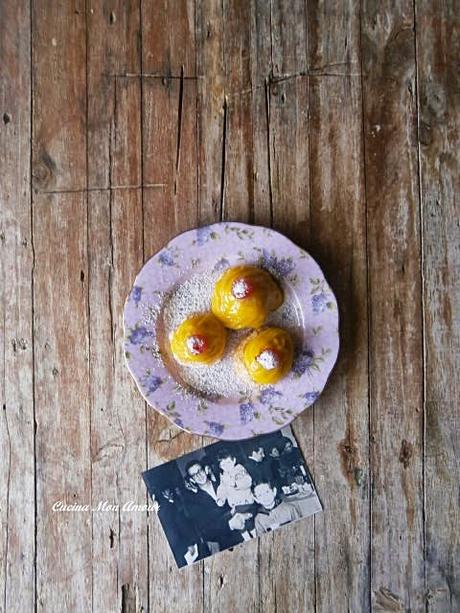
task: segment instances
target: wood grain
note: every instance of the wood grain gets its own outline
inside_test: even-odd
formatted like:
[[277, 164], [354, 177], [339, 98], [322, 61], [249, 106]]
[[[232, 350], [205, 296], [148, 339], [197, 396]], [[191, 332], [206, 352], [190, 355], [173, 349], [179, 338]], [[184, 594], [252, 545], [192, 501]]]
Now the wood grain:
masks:
[[[157, 251], [176, 234], [196, 226], [198, 209], [197, 182], [196, 83], [194, 79], [184, 78], [194, 75], [195, 60], [193, 42], [195, 33], [193, 3], [168, 3], [161, 29], [152, 33], [153, 15], [157, 15], [157, 6], [150, 2], [143, 9], [142, 57], [144, 73], [158, 77], [146, 76], [143, 80], [143, 184], [153, 184], [159, 187], [143, 189], [145, 257], [148, 257]], [[150, 610], [159, 611], [181, 610], [200, 611], [203, 607], [203, 573], [202, 562], [182, 573], [175, 572], [175, 563], [157, 519], [152, 517], [149, 532]], [[147, 450], [149, 467], [172, 459], [201, 446], [201, 439], [185, 433], [149, 408], [147, 412], [148, 427]], [[176, 28], [186, 33], [176, 45]]]
[[[88, 303], [85, 282], [88, 267], [87, 248], [86, 194], [82, 193], [43, 194], [43, 191], [86, 189], [86, 24], [84, 3], [66, 4], [63, 8], [44, 2], [32, 4], [33, 111], [32, 170], [34, 180], [33, 219], [35, 255], [34, 284], [34, 380], [36, 425], [37, 527], [36, 545], [37, 583], [36, 605], [38, 610], [91, 610], [92, 547], [90, 514], [85, 512], [63, 513], [53, 511], [53, 504], [62, 499], [65, 503], [89, 504], [91, 488], [89, 383]], [[66, 585], [65, 591], [55, 587]]]
[[0, 429], [0, 447], [2, 455], [2, 469], [0, 479], [0, 608], [1, 612], [32, 610], [35, 602], [35, 519], [34, 428], [33, 375], [33, 301], [32, 280], [33, 258], [30, 176], [31, 95], [30, 40], [30, 15], [28, 2], [0, 3], [0, 121], [0, 158], [2, 162], [2, 176], [0, 182], [0, 315], [2, 331], [0, 335], [2, 406]]
[[[255, 79], [259, 76], [258, 65], [264, 55], [267, 39], [255, 37], [255, 19], [262, 30], [266, 26], [267, 12], [261, 12], [258, 2], [254, 8], [250, 3], [237, 1], [224, 1], [222, 5], [222, 11], [211, 25], [211, 32], [222, 31], [218, 53], [222, 52], [222, 60], [218, 66], [224, 86], [222, 129], [222, 174], [220, 179], [221, 201], [220, 218], [255, 222], [255, 201], [258, 185], [262, 185], [264, 174], [268, 179], [266, 150], [259, 158], [255, 145], [256, 123], [259, 128], [266, 119], [264, 89], [256, 90]], [[205, 606], [209, 611], [257, 610], [261, 607], [260, 562], [260, 546], [258, 542], [252, 541], [205, 562], [204, 587]], [[255, 119], [256, 101], [258, 94], [263, 102], [264, 115]], [[265, 202], [260, 202], [261, 210], [269, 210], [269, 199]], [[259, 138], [267, 139], [266, 129], [258, 132]], [[234, 588], [244, 583], [246, 587], [243, 591]], [[206, 144], [207, 133], [203, 130], [202, 135]], [[202, 173], [208, 172], [202, 163]], [[211, 67], [203, 66], [207, 72]], [[217, 188], [218, 175], [214, 184]], [[262, 68], [268, 72], [268, 65]]]
[[403, 609], [421, 610], [424, 605], [423, 510], [423, 380], [419, 198], [417, 142], [415, 49], [413, 3], [365, 3], [362, 34], [364, 140], [366, 160], [366, 179], [370, 322], [370, 425], [371, 447], [371, 587], [374, 606], [383, 606], [388, 591]]
[[197, 41], [196, 54], [197, 74], [201, 76], [197, 81], [197, 162], [198, 166], [199, 220], [204, 224], [220, 221], [223, 207], [223, 181], [225, 170], [225, 143], [226, 119], [225, 85], [225, 71], [223, 41], [223, 32], [224, 28], [222, 6], [212, 0], [197, 3], [196, 20], [196, 35]]
[[[85, 194], [35, 194], [34, 199], [34, 240], [35, 250], [34, 295], [35, 414], [36, 418], [37, 538], [37, 607], [39, 611], [60, 610], [90, 611], [91, 607], [92, 559], [91, 518], [89, 512], [53, 512], [53, 505], [59, 501], [69, 504], [89, 505], [91, 497], [90, 420], [88, 389], [88, 378], [87, 291], [81, 275], [87, 276], [86, 199]], [[66, 590], [55, 588], [60, 585], [66, 585]]]
[[[266, 106], [264, 114], [261, 107], [254, 112], [258, 119], [265, 116], [265, 125], [254, 131], [256, 135], [266, 134], [268, 188], [255, 206], [257, 217], [261, 217], [261, 211], [265, 208], [266, 214], [262, 221], [265, 225], [271, 225], [304, 247], [308, 246], [310, 205], [309, 198], [309, 177], [310, 169], [308, 157], [309, 135], [308, 81], [295, 75], [306, 72], [307, 58], [306, 6], [302, 3], [273, 2], [266, 23], [265, 45], [268, 49], [269, 65], [265, 67], [266, 79], [264, 89], [257, 89], [254, 95], [256, 108], [260, 94]], [[260, 597], [262, 610], [308, 611], [315, 608], [315, 582], [314, 521], [308, 521], [288, 528], [284, 535], [280, 532], [260, 540]], [[313, 416], [310, 412], [304, 419], [297, 421], [295, 431], [297, 438], [311, 465], [313, 458]], [[261, 173], [258, 167], [257, 186], [261, 184]], [[293, 18], [286, 19], [286, 12], [291, 12]], [[303, 589], [295, 589], [298, 584], [303, 584]]]
[[460, 610], [460, 579], [458, 573], [460, 558], [460, 518], [458, 498], [460, 442], [459, 437], [458, 400], [460, 393], [458, 378], [460, 363], [460, 290], [458, 281], [460, 270], [460, 215], [458, 196], [460, 188], [459, 173], [460, 105], [459, 75], [456, 64], [460, 51], [460, 26], [458, 1], [446, 4], [421, 2], [417, 7], [416, 17], [418, 77], [420, 169], [423, 225], [423, 261], [425, 336], [425, 450], [425, 518], [427, 610], [435, 612]]
[[310, 169], [310, 233], [309, 250], [320, 262], [339, 303], [341, 350], [327, 389], [314, 408], [314, 472], [319, 490], [322, 494], [325, 512], [315, 518], [315, 548], [316, 606], [318, 610], [364, 611], [369, 609], [369, 550], [370, 546], [369, 481], [368, 348], [366, 221], [362, 127], [361, 78], [356, 67], [360, 65], [359, 6], [355, 1], [334, 9], [330, 7], [312, 7], [309, 11], [309, 68], [310, 140], [309, 147]]
[[33, 35], [32, 44], [33, 96], [34, 100], [33, 121], [32, 172], [34, 187], [39, 191], [72, 190], [86, 189], [86, 65], [86, 25], [85, 4], [84, 0], [77, 0], [60, 5], [41, 0], [32, 3], [32, 17]]
[[[88, 185], [90, 189], [114, 187], [125, 185], [140, 185], [140, 164], [139, 159], [133, 161], [131, 172], [127, 172], [115, 163], [116, 152], [129, 157], [129, 153], [139, 147], [139, 143], [133, 142], [133, 134], [140, 139], [140, 123], [139, 119], [140, 99], [136, 102], [136, 97], [140, 96], [140, 79], [122, 79], [123, 75], [140, 73], [141, 60], [139, 46], [140, 30], [140, 14], [139, 3], [132, 0], [128, 2], [119, 0], [115, 2], [96, 2], [87, 16], [87, 79], [88, 115], [87, 140], [88, 146]], [[121, 123], [120, 112], [124, 108], [129, 108], [129, 116], [125, 119], [131, 128], [124, 133], [119, 127]], [[126, 95], [130, 96], [130, 106], [126, 104]], [[111, 169], [114, 176], [110, 176]]]
[[[0, 480], [0, 611], [334, 611], [456, 611], [460, 608], [457, 411], [459, 358], [459, 96], [460, 8], [457, 1], [306, 3], [300, 0], [109, 1], [56, 3], [3, 0], [0, 4], [0, 157], [2, 164], [0, 227], [2, 398], [0, 445], [4, 466]], [[326, 508], [323, 514], [178, 573], [156, 517], [123, 511], [53, 513], [53, 503], [147, 502], [140, 471], [210, 442], [183, 432], [144, 404], [124, 365], [122, 318], [123, 302], [142, 263], [178, 232], [223, 218], [273, 226], [310, 251], [322, 267], [339, 300], [342, 352], [327, 388], [315, 406], [295, 422], [295, 430]]]
[[[88, 180], [90, 191], [88, 195], [88, 248], [89, 268], [88, 291], [89, 309], [90, 369], [92, 489], [92, 507], [97, 510], [92, 514], [93, 553], [105, 571], [93, 573], [93, 606], [95, 610], [148, 610], [148, 515], [123, 511], [123, 506], [130, 502], [143, 505], [146, 501], [144, 489], [138, 479], [133, 477], [133, 470], [138, 475], [146, 466], [145, 438], [146, 434], [145, 405], [130, 384], [123, 362], [123, 324], [121, 318], [125, 297], [143, 260], [143, 242], [141, 182], [141, 86], [139, 78], [125, 75], [140, 72], [141, 56], [138, 41], [140, 30], [140, 12], [136, 4], [108, 3], [97, 6], [88, 16]], [[111, 510], [98, 510], [99, 504], [119, 505]]]

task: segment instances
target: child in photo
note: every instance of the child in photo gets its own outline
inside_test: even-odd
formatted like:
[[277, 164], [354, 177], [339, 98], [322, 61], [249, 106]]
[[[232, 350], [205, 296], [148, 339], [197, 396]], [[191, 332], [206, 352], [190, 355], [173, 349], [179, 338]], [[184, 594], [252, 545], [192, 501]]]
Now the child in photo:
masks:
[[223, 504], [227, 503], [230, 506], [234, 519], [231, 524], [233, 530], [238, 530], [245, 541], [256, 536], [254, 521], [254, 516], [257, 508], [251, 488], [252, 484], [252, 480], [251, 476], [245, 467], [236, 461], [236, 457], [230, 453], [228, 449], [224, 448], [217, 453], [217, 459], [220, 470], [220, 483], [217, 489], [218, 503]]
[[277, 488], [270, 481], [264, 480], [253, 484], [252, 489], [255, 501], [260, 505], [257, 515], [255, 517], [255, 527], [257, 535], [274, 530], [282, 525], [293, 521], [302, 517], [296, 507], [287, 502], [279, 500]]
[[219, 450], [217, 455], [217, 459], [220, 471], [220, 476], [219, 485], [217, 489], [217, 496], [220, 504], [227, 502], [232, 509], [240, 505], [251, 504], [255, 501], [251, 489], [251, 485], [252, 481], [248, 472], [242, 464], [236, 462], [236, 458], [227, 448]]

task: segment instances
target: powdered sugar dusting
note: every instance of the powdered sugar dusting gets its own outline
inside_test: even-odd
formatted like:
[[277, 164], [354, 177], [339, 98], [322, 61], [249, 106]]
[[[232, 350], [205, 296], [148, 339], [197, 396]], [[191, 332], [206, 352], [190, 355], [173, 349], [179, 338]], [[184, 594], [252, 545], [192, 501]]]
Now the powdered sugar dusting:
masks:
[[[178, 364], [171, 355], [168, 340], [175, 329], [188, 317], [197, 313], [210, 311], [212, 292], [220, 273], [207, 273], [193, 276], [179, 285], [165, 298], [158, 324], [162, 329], [159, 337], [163, 339], [161, 350], [162, 359], [168, 362], [168, 368], [184, 389], [185, 394], [191, 393], [212, 397], [222, 397], [229, 400], [236, 400], [242, 397], [251, 398], [260, 392], [260, 387], [252, 382], [239, 361], [235, 357], [235, 352], [240, 344], [252, 331], [248, 330], [233, 331], [227, 330], [228, 337], [225, 352], [221, 360], [211, 365], [193, 364]], [[269, 316], [267, 324], [281, 326], [296, 335], [301, 326], [300, 316], [291, 298], [286, 293], [286, 299], [283, 305]]]
[[265, 349], [256, 357], [256, 361], [266, 370], [272, 370], [278, 367], [280, 363], [278, 355], [274, 351], [270, 349]]

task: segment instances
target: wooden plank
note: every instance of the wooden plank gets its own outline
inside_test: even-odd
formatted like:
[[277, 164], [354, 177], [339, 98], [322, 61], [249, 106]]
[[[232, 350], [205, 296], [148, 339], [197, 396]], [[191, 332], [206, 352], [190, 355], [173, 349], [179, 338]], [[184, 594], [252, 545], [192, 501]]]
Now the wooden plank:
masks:
[[[129, 598], [147, 610], [148, 602], [147, 520], [145, 515], [121, 511], [126, 502], [145, 503], [145, 490], [140, 474], [146, 467], [145, 446], [146, 429], [144, 403], [135, 388], [125, 366], [122, 348], [123, 329], [122, 318], [124, 301], [143, 259], [142, 208], [140, 189], [91, 192], [89, 199], [89, 302], [90, 310], [91, 370], [92, 500], [94, 509], [105, 500], [120, 507], [112, 511], [94, 512], [92, 520], [94, 560], [98, 560], [93, 569], [93, 595], [95, 606], [111, 606], [113, 610], [122, 608], [123, 599]], [[102, 565], [106, 573], [99, 572]]]
[[228, 2], [224, 7], [223, 19], [225, 24], [224, 48], [226, 105], [226, 127], [223, 212], [224, 219], [244, 221], [270, 226], [271, 221], [271, 212], [268, 139], [268, 109], [267, 84], [271, 74], [270, 7], [268, 3], [256, 2], [252, 4], [237, 2]]
[[[89, 308], [90, 374], [91, 448], [91, 496], [93, 508], [101, 501], [106, 501], [110, 504], [119, 504], [117, 481], [119, 463], [123, 453], [125, 443], [117, 420], [118, 416], [115, 406], [114, 355], [114, 336], [112, 316], [113, 308], [112, 300], [113, 270], [111, 232], [111, 195], [108, 190], [89, 194], [88, 200], [88, 277], [87, 281]], [[119, 533], [119, 513], [115, 510], [93, 513], [92, 519], [93, 561], [98, 560], [98, 573], [93, 572], [93, 605], [96, 610], [106, 607], [110, 610], [121, 609], [118, 573]]]
[[[142, 264], [143, 254], [142, 218], [142, 203], [141, 190], [114, 190], [112, 198], [112, 237], [111, 244], [113, 257], [112, 296], [114, 367], [113, 371], [114, 391], [112, 409], [116, 417], [118, 432], [118, 439], [122, 444], [117, 469], [117, 500], [121, 507], [131, 501], [141, 505], [146, 503], [145, 486], [140, 474], [146, 466], [146, 433], [145, 406], [124, 363], [123, 338], [123, 310], [126, 297]], [[148, 610], [148, 518], [144, 513], [122, 511], [119, 515], [118, 526], [118, 592], [121, 602], [133, 601], [133, 611]]]
[[223, 185], [225, 154], [226, 107], [225, 102], [225, 74], [223, 44], [223, 21], [222, 6], [212, 0], [197, 3], [196, 26], [197, 73], [201, 76], [197, 81], [197, 114], [199, 221], [203, 224], [220, 221], [223, 202]]
[[270, 168], [271, 172], [270, 179], [273, 214], [273, 226], [285, 234], [301, 246], [307, 247], [310, 235], [310, 173], [309, 146], [310, 142], [309, 127], [309, 80], [304, 77], [293, 77], [288, 79], [271, 83], [268, 90], [269, 100]]
[[0, 480], [0, 583], [2, 590], [0, 608], [1, 612], [32, 610], [35, 602], [35, 508], [33, 368], [32, 289], [33, 251], [31, 221], [30, 164], [30, 138], [31, 134], [30, 111], [30, 3], [8, 1], [0, 4], [0, 134], [0, 158], [2, 162], [2, 178], [0, 182], [0, 318], [3, 327], [0, 336], [2, 404], [2, 416], [0, 426], [0, 446], [2, 450], [3, 468]]
[[[196, 79], [186, 78], [195, 75], [194, 28], [194, 10], [191, 3], [166, 3], [161, 29], [157, 27], [159, 17], [156, 4], [148, 3], [143, 6], [142, 14], [143, 28], [143, 73], [149, 75], [161, 75], [157, 78], [143, 77], [143, 176], [145, 185], [159, 185], [143, 191], [144, 213], [144, 242], [146, 259], [160, 249], [176, 234], [196, 226], [198, 222], [197, 184]], [[180, 610], [201, 611], [203, 607], [203, 563], [178, 573], [158, 520], [151, 516], [149, 526], [150, 610], [161, 611]], [[185, 433], [148, 406], [147, 411], [148, 436], [147, 449], [149, 467], [175, 458], [201, 446], [201, 438]]]
[[304, 2], [297, 0], [293, 2], [288, 0], [271, 0], [270, 27], [271, 50], [273, 75], [275, 78], [284, 75], [289, 75], [306, 72], [308, 68], [308, 39], [307, 30], [308, 26], [307, 9]]
[[[157, 230], [169, 239], [175, 234], [196, 226], [197, 222], [197, 166], [196, 135], [196, 80], [145, 78], [143, 86], [143, 107], [144, 111], [143, 134], [143, 170], [144, 184], [157, 186], [146, 190], [144, 195], [146, 224], [150, 224], [156, 216], [160, 214], [165, 223], [164, 227]], [[153, 252], [146, 250], [148, 255]]]
[[[307, 248], [310, 225], [308, 142], [309, 138], [308, 113], [308, 83], [305, 78], [294, 78], [269, 85], [269, 130], [270, 178], [273, 212], [273, 227], [297, 242], [301, 246]], [[314, 519], [310, 518], [260, 541], [260, 573], [262, 610], [310, 611], [315, 609]], [[313, 412], [309, 411], [294, 421], [294, 427], [297, 439], [309, 465], [313, 468]], [[276, 52], [281, 63], [284, 52], [288, 53], [289, 45], [295, 45], [296, 39], [291, 38], [283, 49]]]
[[460, 7], [458, 2], [420, 2], [416, 6], [417, 59], [418, 71], [419, 129], [421, 185], [423, 224], [423, 256], [425, 347], [425, 424], [425, 501], [427, 610], [435, 612], [460, 610], [460, 578], [458, 570], [460, 565], [460, 519], [458, 496], [460, 444], [459, 439], [458, 400], [460, 393], [458, 374], [460, 367], [460, 290], [458, 282], [460, 271], [460, 218], [458, 202], [460, 187], [459, 174], [460, 102], [457, 71], [455, 65], [460, 53]]
[[186, 0], [182, 2], [172, 2], [168, 0], [143, 0], [142, 7], [143, 73], [164, 76], [180, 76], [182, 72], [187, 77], [196, 75], [195, 60], [195, 0]]
[[[221, 22], [220, 30], [223, 59], [219, 68], [223, 69], [225, 101], [223, 122], [222, 167], [221, 187], [222, 191], [221, 219], [254, 222], [257, 190], [262, 190], [263, 172], [257, 185], [257, 172], [259, 161], [255, 154], [255, 144], [256, 122], [254, 116], [254, 84], [258, 74], [258, 59], [263, 62], [262, 51], [257, 48], [254, 26], [258, 4], [235, 1], [227, 1], [222, 4], [222, 15], [216, 16]], [[259, 541], [252, 541], [205, 562], [204, 595], [206, 609], [214, 611], [252, 611], [260, 609]], [[268, 12], [259, 8], [258, 18], [261, 28], [266, 27]], [[264, 76], [259, 99], [263, 101], [262, 121], [266, 121], [264, 86]], [[265, 146], [267, 142], [266, 130], [264, 130]], [[269, 212], [269, 201], [265, 204]], [[265, 148], [265, 162], [268, 157]]]
[[223, 4], [224, 35], [223, 40], [223, 66], [225, 74], [224, 163], [222, 182], [223, 191], [222, 208], [222, 219], [243, 221], [269, 226], [272, 220], [269, 168], [268, 102], [268, 84], [272, 70], [270, 22], [270, 3], [257, 1], [253, 3], [229, 2]]
[[[265, 149], [269, 151], [266, 162], [268, 190], [256, 207], [256, 212], [264, 208], [267, 212], [262, 221], [265, 225], [271, 225], [304, 246], [309, 231], [309, 192], [308, 129], [308, 88], [305, 80], [286, 77], [306, 70], [306, 22], [305, 5], [299, 2], [288, 4], [281, 1], [271, 3], [267, 34], [269, 55], [254, 81], [258, 85], [266, 74], [264, 90], [256, 89], [254, 97], [256, 105], [254, 116], [265, 116], [267, 124], [254, 131], [255, 138], [259, 137], [262, 145], [261, 132], [265, 138]], [[315, 607], [314, 548], [314, 524], [312, 519], [297, 524], [260, 540], [259, 546], [260, 574], [260, 610], [310, 611]], [[295, 421], [297, 439], [309, 463], [313, 460], [313, 442], [312, 417], [311, 412], [306, 419], [299, 419]], [[257, 109], [257, 99], [263, 93], [264, 108]], [[282, 72], [285, 80], [278, 82]]]
[[[197, 61], [199, 74], [203, 77], [198, 82], [198, 121], [200, 153], [199, 157], [200, 221], [211, 223], [228, 217], [227, 205], [228, 197], [232, 200], [242, 178], [235, 167], [240, 162], [229, 157], [229, 147], [242, 148], [241, 131], [235, 129], [234, 116], [241, 125], [245, 123], [244, 130], [246, 137], [252, 140], [252, 92], [246, 91], [241, 98], [239, 92], [233, 97], [228, 73], [235, 58], [228, 49], [227, 32], [229, 3], [219, 6], [211, 1], [201, 5], [197, 18]], [[225, 552], [204, 563], [204, 601], [206, 610], [254, 610], [258, 603], [258, 543], [252, 542], [231, 552]], [[241, 190], [241, 201], [238, 205], [238, 213], [234, 210], [229, 214], [244, 221], [247, 216], [247, 184]], [[252, 172], [252, 141], [250, 147], [245, 151], [242, 162], [247, 168], [248, 175]], [[245, 15], [251, 19], [250, 5]], [[243, 84], [237, 83], [235, 87], [245, 89]], [[246, 110], [246, 117], [241, 113], [243, 105]], [[214, 441], [205, 438], [203, 442], [207, 444]], [[246, 48], [241, 50], [242, 55], [250, 51]], [[234, 74], [237, 82], [239, 74], [236, 70]], [[238, 175], [238, 182], [232, 182]], [[234, 35], [230, 32], [229, 39]]]
[[249, 3], [235, 1], [226, 1], [223, 6], [225, 81], [226, 105], [224, 188], [222, 217], [227, 220], [254, 221], [254, 177], [252, 114], [252, 100], [253, 99], [251, 65], [251, 7]]
[[423, 389], [420, 238], [417, 152], [414, 18], [412, 2], [392, 3], [365, 2], [362, 13], [362, 43], [364, 134], [365, 142], [370, 319], [371, 519], [372, 530], [371, 561], [371, 586], [374, 606], [385, 607], [390, 599], [403, 609], [421, 610], [425, 605], [423, 550]]
[[253, 198], [254, 224], [270, 227], [273, 221], [273, 206], [271, 190], [270, 165], [270, 133], [269, 128], [270, 102], [269, 84], [273, 73], [271, 31], [271, 4], [262, 0], [257, 0], [253, 3], [251, 27], [251, 47], [252, 115], [252, 135], [254, 175]]
[[[144, 189], [144, 240], [146, 257], [157, 251], [166, 244], [169, 239], [180, 232], [197, 225], [197, 184], [193, 171], [196, 167], [195, 98], [196, 86], [193, 81], [173, 79], [145, 79], [143, 87], [144, 101], [144, 179], [146, 183], [161, 184], [165, 187]], [[150, 567], [150, 605], [152, 610], [166, 611], [173, 607], [196, 611], [202, 609], [202, 563], [180, 574], [173, 570], [175, 564], [158, 521], [151, 517], [149, 533]], [[165, 418], [148, 407], [147, 411], [148, 429], [148, 467], [170, 460], [201, 446], [201, 439], [180, 430]], [[167, 593], [161, 587], [167, 581], [170, 588]]]
[[60, 5], [42, 0], [32, 3], [33, 38], [32, 43], [34, 103], [33, 112], [33, 167], [32, 172], [35, 189], [41, 191], [86, 189], [86, 34], [85, 1], [77, 0]]
[[[140, 185], [139, 171], [141, 164], [134, 158], [132, 167], [127, 169], [116, 164], [114, 147], [119, 153], [123, 145], [127, 157], [132, 157], [140, 146], [133, 137], [130, 129], [125, 135], [120, 135], [118, 126], [124, 125], [123, 121], [129, 123], [134, 135], [140, 135], [139, 122], [135, 120], [140, 107], [140, 84], [138, 76], [129, 81], [115, 76], [140, 73], [140, 51], [138, 42], [140, 26], [140, 14], [139, 3], [134, 0], [127, 1], [118, 0], [114, 1], [94, 3], [87, 14], [88, 42], [87, 55], [88, 103], [88, 184], [90, 188], [106, 188], [110, 185]], [[124, 176], [109, 177], [110, 168], [116, 168], [116, 175], [122, 172]], [[123, 109], [129, 109], [129, 117], [123, 118]], [[127, 94], [130, 104], [126, 105]]]
[[52, 511], [56, 501], [86, 505], [91, 501], [90, 421], [88, 390], [88, 306], [86, 281], [87, 275], [87, 240], [86, 197], [82, 192], [48, 195], [40, 192], [62, 190], [82, 190], [86, 188], [86, 24], [84, 3], [69, 3], [62, 7], [44, 2], [32, 4], [33, 110], [33, 172], [35, 192], [33, 208], [34, 240], [36, 260], [34, 275], [35, 383], [37, 506], [37, 606], [39, 610], [91, 610], [92, 564], [91, 513], [87, 511], [69, 513]]
[[148, 518], [146, 514], [123, 511], [124, 505], [130, 501], [143, 505], [146, 501], [145, 487], [139, 474], [146, 468], [145, 440], [146, 436], [145, 406], [126, 369], [122, 350], [123, 330], [122, 316], [125, 298], [143, 261], [143, 216], [141, 190], [141, 82], [138, 75], [141, 69], [141, 54], [138, 42], [140, 26], [140, 10], [137, 2], [97, 4], [88, 14], [88, 164], [90, 188], [109, 188], [103, 191], [91, 191], [88, 197], [89, 285], [91, 377], [92, 491], [93, 508], [105, 501], [119, 506], [111, 511], [104, 510], [93, 514], [93, 606], [95, 610], [148, 610]]
[[91, 511], [71, 512], [53, 511], [53, 505], [60, 500], [66, 504], [89, 505], [91, 500], [90, 417], [88, 393], [87, 289], [82, 276], [87, 276], [86, 201], [84, 194], [69, 194], [49, 195], [37, 194], [34, 198], [34, 240], [36, 261], [34, 276], [34, 326], [37, 500], [37, 606], [39, 611], [62, 610], [91, 611], [92, 558]]
[[[93, 601], [96, 609], [122, 610], [125, 602], [132, 602], [136, 610], [148, 610], [147, 518], [144, 514], [122, 510], [125, 504], [131, 502], [141, 505], [146, 503], [145, 487], [139, 475], [146, 467], [145, 443], [146, 431], [144, 403], [133, 385], [124, 363], [123, 348], [123, 308], [127, 290], [132, 284], [143, 258], [142, 231], [142, 206], [140, 189], [93, 192], [89, 200], [89, 299], [91, 319], [90, 323], [91, 411], [92, 504], [95, 510], [92, 517], [93, 549]], [[104, 501], [119, 508], [96, 511]]]
[[308, 242], [312, 255], [316, 257], [337, 297], [339, 308], [341, 346], [338, 361], [325, 391], [314, 407], [314, 455], [313, 474], [325, 507], [324, 513], [315, 517], [315, 553], [316, 607], [317, 611], [364, 611], [369, 609], [369, 547], [370, 543], [368, 442], [369, 432], [368, 407], [368, 375], [366, 227], [365, 210], [360, 76], [355, 74], [354, 66], [359, 63], [359, 3], [348, 2], [339, 6], [310, 6], [308, 12], [308, 71], [311, 76], [309, 81], [310, 144], [310, 236]]

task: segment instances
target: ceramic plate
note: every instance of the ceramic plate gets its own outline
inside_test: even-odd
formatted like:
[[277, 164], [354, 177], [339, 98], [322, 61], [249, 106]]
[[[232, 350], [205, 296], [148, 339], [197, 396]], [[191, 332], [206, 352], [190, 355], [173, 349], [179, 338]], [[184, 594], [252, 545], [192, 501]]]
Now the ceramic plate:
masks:
[[[150, 405], [181, 428], [193, 433], [231, 440], [242, 439], [277, 430], [290, 422], [318, 398], [336, 361], [339, 345], [337, 302], [320, 268], [311, 256], [282, 235], [272, 229], [231, 222], [224, 222], [188, 231], [174, 238], [146, 263], [138, 275], [126, 302], [124, 313], [125, 339], [125, 354], [128, 367], [142, 395]], [[272, 273], [279, 281], [285, 291], [285, 304], [271, 318], [269, 322], [292, 330], [296, 345], [295, 361], [291, 372], [279, 383], [269, 386], [257, 386], [242, 381], [233, 373], [231, 356], [227, 355], [225, 363], [215, 366], [215, 385], [224, 385], [224, 389], [210, 390], [206, 388], [206, 372], [204, 383], [197, 375], [196, 367], [178, 368], [169, 352], [168, 327], [176, 317], [182, 317], [183, 313], [174, 312], [174, 300], [183, 310], [187, 290], [192, 298], [188, 309], [191, 313], [196, 310], [197, 287], [204, 287], [199, 293], [200, 307], [209, 305], [209, 294], [216, 278], [228, 267], [244, 263], [258, 265]], [[228, 369], [225, 386], [221, 380], [224, 367]]]

